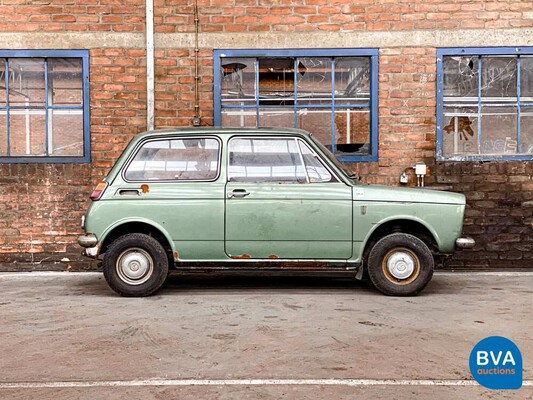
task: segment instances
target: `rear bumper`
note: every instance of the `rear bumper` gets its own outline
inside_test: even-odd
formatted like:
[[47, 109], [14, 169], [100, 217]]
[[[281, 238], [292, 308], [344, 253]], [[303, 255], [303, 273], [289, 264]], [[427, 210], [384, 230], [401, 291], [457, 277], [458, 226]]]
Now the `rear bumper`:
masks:
[[456, 239], [456, 247], [460, 249], [469, 249], [474, 247], [475, 245], [475, 241], [473, 238], [467, 237], [463, 237]]
[[97, 237], [93, 234], [87, 234], [78, 237], [78, 244], [83, 247], [86, 248], [95, 247], [98, 242]]

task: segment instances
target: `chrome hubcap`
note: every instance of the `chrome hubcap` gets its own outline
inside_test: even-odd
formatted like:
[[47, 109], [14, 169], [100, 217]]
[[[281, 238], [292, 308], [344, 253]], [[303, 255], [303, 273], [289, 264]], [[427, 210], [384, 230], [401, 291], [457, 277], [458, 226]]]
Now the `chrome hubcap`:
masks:
[[153, 261], [150, 255], [145, 250], [138, 248], [132, 248], [123, 252], [118, 258], [116, 265], [117, 272], [120, 279], [126, 283], [133, 285], [139, 285], [147, 281], [153, 273]]
[[387, 261], [387, 268], [389, 273], [395, 278], [400, 280], [409, 278], [413, 273], [415, 269], [415, 261], [411, 255], [405, 252], [396, 252], [392, 255], [391, 255]]

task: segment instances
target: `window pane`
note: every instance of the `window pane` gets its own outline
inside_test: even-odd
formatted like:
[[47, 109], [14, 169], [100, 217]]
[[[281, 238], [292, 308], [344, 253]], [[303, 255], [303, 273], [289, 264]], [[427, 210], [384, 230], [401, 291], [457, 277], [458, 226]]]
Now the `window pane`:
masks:
[[443, 79], [444, 83], [444, 97], [478, 97], [478, 56], [445, 56], [443, 62], [444, 75]]
[[367, 109], [335, 109], [335, 133], [336, 153], [345, 153], [370, 154], [370, 111]]
[[11, 110], [10, 115], [10, 156], [46, 156], [45, 137], [46, 127], [44, 110]]
[[53, 144], [53, 151], [51, 151], [51, 155], [58, 156], [83, 156], [83, 117], [82, 110], [54, 110], [50, 113], [52, 114], [51, 135], [51, 140]]
[[6, 121], [5, 110], [0, 110], [0, 156], [6, 156], [7, 154], [7, 130]]
[[520, 128], [521, 132], [520, 143], [521, 141], [520, 149], [520, 153], [525, 154], [533, 155], [533, 107], [523, 107], [521, 110], [521, 114], [520, 121], [521, 123]]
[[6, 76], [6, 72], [5, 59], [1, 58], [0, 59], [0, 107], [6, 105], [6, 81], [5, 83]]
[[9, 74], [10, 78], [9, 87], [9, 101], [11, 106], [34, 107], [44, 107], [45, 101], [44, 59], [36, 58], [29, 58], [25, 59], [19, 58], [14, 58], [9, 60]]
[[297, 109], [297, 128], [303, 129], [311, 133], [320, 141], [331, 149], [332, 131], [332, 127], [331, 123], [332, 113], [331, 108], [323, 109], [307, 108], [309, 109]]
[[494, 97], [494, 101], [498, 101], [498, 99], [510, 97], [516, 97], [517, 93], [516, 78], [517, 80], [517, 68], [516, 70], [517, 61], [517, 57], [482, 57], [482, 80], [481, 97]]
[[301, 141], [299, 141], [300, 148], [302, 153], [302, 156], [304, 160], [305, 166], [310, 183], [321, 182], [329, 182], [336, 181], [324, 165], [320, 159], [318, 159], [308, 146]]
[[297, 61], [298, 66], [297, 79], [297, 100], [298, 104], [331, 104], [332, 100], [332, 88], [331, 75], [332, 63], [331, 58], [319, 57], [311, 58], [299, 58]]
[[281, 57], [275, 58], [259, 58], [259, 96], [261, 105], [294, 105], [294, 58]]
[[478, 126], [478, 119], [477, 108], [469, 107], [447, 107], [444, 109], [443, 146], [443, 154], [446, 156], [466, 154], [478, 154], [478, 142], [477, 138]]
[[294, 139], [253, 139], [244, 138], [231, 140], [229, 147], [229, 164], [228, 179], [232, 181], [255, 182], [306, 182], [305, 172], [302, 164], [299, 152]]
[[352, 58], [346, 57], [336, 58], [335, 69], [335, 100], [336, 104], [366, 104], [370, 102], [370, 59], [365, 57], [358, 57]]
[[256, 113], [256, 109], [223, 109], [221, 112], [221, 125], [227, 127], [255, 127], [257, 118]]
[[520, 61], [521, 63], [521, 101], [533, 102], [533, 57], [528, 57], [522, 56]]
[[516, 154], [517, 150], [517, 109], [514, 107], [483, 107], [482, 112], [482, 131], [481, 154]]
[[137, 153], [127, 169], [125, 175], [126, 179], [135, 181], [142, 180], [211, 180], [216, 178], [218, 169], [219, 142], [214, 139], [204, 138], [206, 139], [180, 139], [153, 141], [146, 143]]
[[53, 59], [49, 59], [48, 67], [49, 73], [49, 85], [52, 95], [52, 100], [50, 104], [64, 106], [81, 106], [83, 101], [82, 74], [82, 60], [69, 58], [57, 58]]
[[255, 96], [256, 91], [255, 72], [255, 58], [222, 58], [221, 75], [222, 79], [221, 86], [221, 96], [222, 106], [239, 104], [242, 105], [252, 105], [256, 103]]
[[259, 113], [259, 126], [264, 127], [294, 127], [294, 111], [292, 107], [281, 108], [281, 107], [274, 108], [268, 107], [270, 108], [260, 108]]

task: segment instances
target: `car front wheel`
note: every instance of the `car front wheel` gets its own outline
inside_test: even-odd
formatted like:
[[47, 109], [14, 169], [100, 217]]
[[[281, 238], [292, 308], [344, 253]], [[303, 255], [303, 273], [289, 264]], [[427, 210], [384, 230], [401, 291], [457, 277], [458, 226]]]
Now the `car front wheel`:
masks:
[[115, 240], [105, 252], [103, 260], [103, 270], [106, 281], [113, 290], [122, 296], [141, 297], [152, 295], [163, 285], [168, 273], [168, 258], [162, 245], [154, 238], [144, 234], [135, 233], [122, 236]]
[[394, 296], [410, 296], [418, 294], [428, 284], [432, 277], [434, 266], [434, 258], [428, 246], [421, 240], [413, 235], [401, 233], [395, 233], [386, 236], [379, 240], [370, 251], [368, 259], [368, 274], [374, 286], [384, 294]]

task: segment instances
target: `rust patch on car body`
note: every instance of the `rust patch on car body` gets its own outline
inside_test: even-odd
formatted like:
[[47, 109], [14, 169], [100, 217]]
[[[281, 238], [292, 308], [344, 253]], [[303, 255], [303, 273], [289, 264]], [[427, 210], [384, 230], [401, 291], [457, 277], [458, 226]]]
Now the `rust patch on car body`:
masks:
[[238, 255], [231, 255], [230, 257], [233, 259], [250, 259], [251, 257], [251, 256], [245, 253], [246, 254]]
[[270, 259], [277, 259], [280, 257], [274, 254], [272, 254], [267, 257]]
[[174, 259], [177, 260], [179, 259], [179, 253], [176, 251], [174, 251], [173, 254]]

